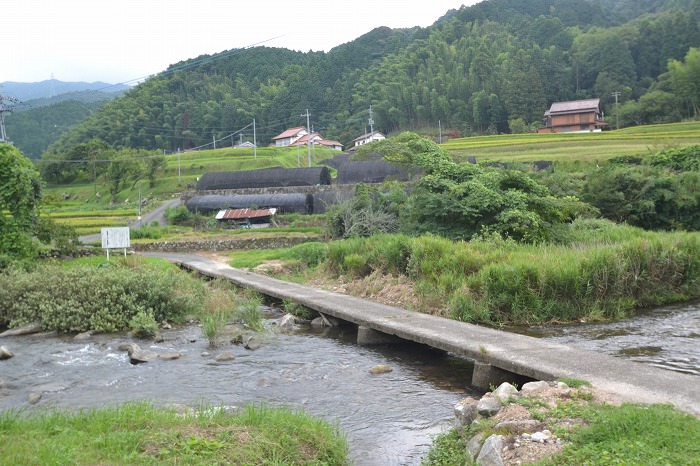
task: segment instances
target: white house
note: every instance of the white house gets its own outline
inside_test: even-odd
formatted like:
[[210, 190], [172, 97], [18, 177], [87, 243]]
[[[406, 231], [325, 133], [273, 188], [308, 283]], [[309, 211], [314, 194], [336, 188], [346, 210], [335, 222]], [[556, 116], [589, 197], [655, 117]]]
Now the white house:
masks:
[[274, 142], [276, 147], [283, 147], [291, 145], [297, 142], [299, 139], [308, 134], [308, 133], [305, 127], [294, 127], [286, 130], [277, 136], [272, 138]]
[[289, 128], [279, 135], [273, 138], [276, 147], [297, 146], [306, 146], [307, 144], [320, 145], [341, 151], [343, 146], [340, 142], [326, 139], [318, 132], [313, 132], [309, 134], [304, 127]]
[[378, 141], [386, 139], [385, 135], [377, 131], [372, 132], [364, 134], [355, 139], [354, 140], [354, 147], [358, 147], [371, 142]]

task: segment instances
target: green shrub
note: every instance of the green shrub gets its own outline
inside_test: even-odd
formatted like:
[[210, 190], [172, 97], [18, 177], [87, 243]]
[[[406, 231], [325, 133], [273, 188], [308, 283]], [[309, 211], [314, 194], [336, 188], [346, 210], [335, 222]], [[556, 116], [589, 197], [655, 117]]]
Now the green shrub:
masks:
[[52, 265], [42, 266], [31, 272], [13, 271], [0, 275], [0, 308], [3, 313], [1, 320], [13, 327], [39, 321], [45, 330], [53, 330], [61, 332], [80, 332], [90, 330], [101, 332], [114, 332], [128, 329], [133, 318], [140, 313], [148, 313], [157, 321], [166, 320], [180, 322], [199, 307], [204, 300], [204, 289], [199, 281], [176, 269], [159, 269], [144, 265], [134, 268], [114, 264], [107, 267], [98, 268], [82, 265], [69, 268]]
[[305, 264], [307, 267], [312, 268], [325, 261], [328, 256], [328, 251], [326, 243], [314, 242], [308, 242], [293, 246], [290, 250], [291, 256], [296, 259]]
[[158, 328], [158, 325], [153, 316], [152, 312], [144, 310], [140, 310], [130, 319], [129, 325], [134, 335], [140, 338], [145, 338], [152, 337], [156, 332]]

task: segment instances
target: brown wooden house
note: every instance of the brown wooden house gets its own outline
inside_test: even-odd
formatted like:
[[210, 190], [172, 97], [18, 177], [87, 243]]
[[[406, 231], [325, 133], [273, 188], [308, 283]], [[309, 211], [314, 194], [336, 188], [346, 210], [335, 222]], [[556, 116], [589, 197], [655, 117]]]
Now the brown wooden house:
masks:
[[587, 132], [600, 131], [608, 126], [603, 118], [603, 114], [600, 108], [600, 99], [588, 99], [583, 100], [553, 103], [550, 108], [544, 115], [543, 127], [538, 129], [538, 133], [581, 132]]

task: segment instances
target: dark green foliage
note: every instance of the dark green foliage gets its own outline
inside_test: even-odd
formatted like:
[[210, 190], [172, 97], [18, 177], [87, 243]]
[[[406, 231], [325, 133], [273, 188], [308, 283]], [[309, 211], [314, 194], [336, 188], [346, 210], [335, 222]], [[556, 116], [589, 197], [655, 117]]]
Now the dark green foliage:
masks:
[[65, 268], [54, 266], [42, 266], [31, 272], [12, 270], [0, 275], [0, 325], [13, 327], [38, 321], [46, 331], [77, 332], [92, 330], [99, 332], [109, 332], [122, 331], [129, 328], [133, 319], [140, 314], [150, 316], [158, 322], [165, 320], [180, 322], [200, 304], [204, 296], [204, 290], [201, 284], [181, 272], [144, 267], [134, 268], [113, 265], [103, 268], [84, 266]]
[[326, 232], [329, 237], [334, 238], [365, 237], [381, 233], [389, 233], [397, 231], [399, 227], [398, 221], [399, 211], [405, 196], [398, 185], [388, 185], [384, 188], [371, 188], [361, 183], [356, 185], [355, 192], [353, 199], [331, 207], [327, 213], [327, 221]]
[[30, 161], [14, 147], [5, 143], [0, 143], [0, 256], [19, 259], [32, 257], [37, 253], [38, 245], [34, 238], [37, 227], [39, 205], [41, 201], [41, 183], [39, 174], [35, 169]]
[[604, 217], [620, 222], [625, 222], [648, 229], [673, 229], [700, 230], [700, 146], [691, 146], [686, 148], [665, 150], [648, 157], [639, 165], [630, 165], [625, 162], [638, 162], [627, 158], [618, 158], [609, 165], [599, 170], [589, 173], [581, 195], [583, 199], [597, 207]]
[[475, 463], [469, 452], [466, 449], [466, 441], [463, 435], [456, 429], [452, 429], [447, 432], [440, 434], [433, 439], [431, 448], [427, 456], [421, 464], [424, 466], [468, 466]]
[[679, 149], [670, 149], [659, 152], [650, 156], [648, 162], [650, 166], [660, 167], [679, 172], [694, 171], [700, 171], [700, 144]]
[[7, 120], [7, 131], [13, 142], [24, 154], [33, 159], [37, 159], [42, 155], [49, 145], [58, 139], [62, 134], [88, 117], [115, 96], [102, 93], [95, 93], [97, 101], [83, 102], [76, 100], [67, 100], [46, 106], [40, 105], [42, 102], [30, 101], [31, 108], [25, 111], [15, 111]]
[[663, 1], [623, 9], [618, 2], [611, 4], [565, 0], [490, 0], [447, 13], [431, 27], [394, 30], [380, 28], [326, 53], [303, 53], [267, 47], [234, 50], [182, 62], [131, 89], [124, 96], [105, 105], [53, 144], [49, 152], [64, 153], [95, 136], [113, 146], [173, 151], [205, 145], [248, 126], [256, 118], [258, 143], [264, 144], [288, 127], [298, 126], [300, 109], [310, 109], [315, 126], [322, 128], [323, 136], [343, 142], [347, 147], [355, 137], [366, 132], [367, 110], [372, 106], [376, 129], [386, 133], [441, 124], [453, 136], [510, 131], [509, 120], [519, 129], [538, 124], [550, 102], [600, 96], [605, 114], [613, 115], [612, 91], [619, 91], [625, 125], [675, 120], [697, 114], [696, 53], [689, 52], [700, 43], [699, 0]]
[[169, 225], [190, 225], [193, 223], [195, 214], [191, 213], [184, 204], [176, 207], [170, 208], [165, 209], [165, 216], [167, 220]]

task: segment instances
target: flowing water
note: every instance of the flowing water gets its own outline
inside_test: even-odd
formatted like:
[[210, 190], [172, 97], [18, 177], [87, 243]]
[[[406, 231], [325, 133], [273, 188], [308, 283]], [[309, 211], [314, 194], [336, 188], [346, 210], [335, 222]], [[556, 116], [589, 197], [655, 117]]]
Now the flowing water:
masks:
[[[353, 465], [417, 465], [428, 450], [432, 436], [449, 429], [453, 424], [455, 403], [472, 392], [468, 387], [473, 367], [469, 362], [416, 345], [362, 347], [355, 344], [356, 330], [347, 327], [319, 330], [303, 327], [289, 333], [266, 332], [259, 336], [262, 346], [254, 352], [230, 343], [211, 350], [200, 328], [191, 327], [163, 332], [165, 341], [157, 345], [138, 340], [140, 346], [157, 352], [178, 351], [183, 356], [176, 360], [157, 360], [132, 366], [126, 353], [118, 350], [119, 344], [129, 339], [110, 336], [94, 336], [89, 341], [77, 342], [68, 338], [37, 336], [8, 337], [0, 340], [16, 356], [0, 363], [0, 408], [53, 406], [70, 409], [141, 400], [192, 405], [237, 406], [257, 402], [298, 408], [338, 425], [348, 437]], [[216, 362], [213, 357], [224, 351], [234, 351], [236, 358], [228, 362]], [[377, 364], [385, 364], [394, 369], [389, 373], [373, 375], [369, 370]], [[39, 403], [33, 406], [26, 403], [31, 392], [42, 393]]]
[[[191, 326], [164, 332], [165, 342], [157, 344], [138, 343], [156, 352], [177, 351], [183, 353], [181, 359], [132, 365], [126, 353], [116, 348], [128, 338], [113, 336], [95, 336], [84, 342], [53, 336], [5, 337], [0, 343], [15, 353], [15, 357], [0, 362], [0, 409], [23, 407], [35, 409], [45, 406], [68, 408], [96, 407], [134, 400], [150, 400], [158, 403], [201, 404], [236, 406], [258, 402], [298, 408], [338, 425], [348, 437], [353, 465], [418, 465], [427, 452], [433, 436], [453, 426], [453, 405], [463, 397], [477, 394], [468, 387], [473, 367], [468, 361], [415, 345], [364, 347], [355, 344], [356, 331], [349, 327], [320, 330], [302, 326], [289, 333], [265, 332], [260, 338], [263, 346], [253, 351], [227, 344], [211, 350], [199, 327]], [[684, 373], [700, 375], [700, 303], [656, 309], [629, 320], [608, 324], [583, 324], [522, 330], [517, 331], [560, 343], [598, 351]], [[378, 364], [388, 364], [394, 371], [373, 376], [368, 370]], [[216, 362], [213, 357], [224, 351], [233, 351], [237, 358], [228, 362]], [[33, 392], [43, 394], [36, 405], [28, 405], [28, 396]]]
[[647, 311], [632, 318], [612, 323], [594, 323], [510, 330], [526, 334], [562, 344], [605, 353], [674, 371], [700, 376], [700, 303], [689, 303], [684, 305], [667, 306]]

